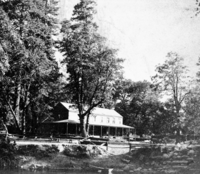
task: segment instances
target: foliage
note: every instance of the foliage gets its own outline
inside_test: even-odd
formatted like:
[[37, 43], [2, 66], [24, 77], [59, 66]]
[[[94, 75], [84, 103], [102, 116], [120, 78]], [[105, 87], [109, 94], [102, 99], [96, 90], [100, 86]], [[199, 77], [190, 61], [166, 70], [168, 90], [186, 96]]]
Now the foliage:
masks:
[[118, 98], [120, 102], [117, 103], [115, 109], [118, 112], [124, 117], [124, 124], [126, 124], [132, 126], [136, 128], [136, 133], [140, 135], [145, 134], [152, 134], [150, 133], [159, 134], [169, 132], [171, 128], [173, 120], [173, 115], [171, 115], [165, 105], [161, 103], [158, 99], [158, 95], [156, 90], [155, 92], [150, 83], [145, 81], [143, 82], [133, 82], [130, 80], [122, 80], [122, 81], [118, 83], [118, 87], [114, 96]]
[[40, 159], [52, 157], [59, 152], [58, 147], [54, 145], [50, 146], [44, 146], [44, 145], [41, 147], [37, 145], [29, 145], [25, 146], [19, 146], [16, 152], [17, 152], [18, 155], [23, 155], [35, 157], [36, 159]]
[[15, 147], [16, 145], [9, 142], [10, 141], [1, 140], [0, 145], [0, 168], [8, 169], [12, 168], [16, 168], [17, 167], [16, 152], [16, 147]]
[[3, 10], [4, 9], [0, 8], [0, 24], [1, 22], [0, 31], [0, 38], [2, 42], [0, 44], [0, 75], [0, 82], [2, 79], [2, 77], [8, 69], [9, 68], [8, 59], [8, 51], [9, 40], [12, 40], [13, 42], [13, 37], [11, 31], [12, 33], [10, 22], [9, 24], [9, 20], [6, 14]]
[[60, 43], [60, 49], [64, 54], [64, 58], [63, 63], [65, 63], [68, 75], [66, 88], [68, 89], [68, 96], [70, 96], [71, 101], [78, 110], [81, 124], [81, 128], [83, 136], [86, 136], [85, 121], [86, 116], [88, 121], [90, 113], [94, 107], [100, 105], [106, 101], [111, 99], [114, 81], [117, 77], [120, 72], [122, 59], [116, 58], [116, 50], [109, 48], [106, 44], [106, 39], [99, 35], [97, 31], [97, 26], [93, 19], [95, 12], [95, 2], [92, 0], [81, 0], [74, 8], [73, 16], [70, 21], [65, 21], [62, 23], [62, 27], [61, 31], [63, 35], [63, 38]]
[[1, 52], [8, 62], [8, 67], [6, 71], [4, 69], [3, 75], [0, 81], [1, 85], [1, 98], [0, 103], [1, 107], [0, 111], [5, 118], [6, 116], [10, 124], [16, 124], [18, 128], [25, 133], [26, 131], [35, 132], [35, 129], [39, 121], [43, 120], [47, 115], [54, 104], [49, 96], [52, 91], [52, 88], [59, 79], [58, 66], [54, 58], [54, 52], [53, 47], [54, 41], [51, 36], [55, 34], [56, 26], [56, 1], [52, 0], [48, 5], [46, 0], [19, 0], [3, 1], [0, 1], [0, 13], [1, 27], [0, 38], [1, 36], [0, 45], [0, 50], [4, 49]]
[[189, 89], [187, 85], [188, 80], [187, 71], [187, 67], [183, 65], [183, 58], [178, 55], [177, 53], [171, 52], [167, 54], [167, 60], [161, 65], [157, 66], [156, 71], [157, 73], [152, 79], [156, 89], [159, 90], [162, 95], [169, 97], [169, 99], [173, 102], [174, 108], [174, 115], [175, 113], [177, 118], [179, 121], [182, 115], [182, 113], [181, 112], [183, 108], [185, 97], [190, 93]]
[[186, 113], [186, 118], [185, 122], [188, 132], [188, 133], [192, 133], [199, 134], [200, 133], [200, 129], [199, 125], [200, 121], [200, 109], [199, 111], [200, 105], [200, 95], [199, 90], [200, 90], [198, 86], [193, 89], [192, 90], [190, 94], [186, 98], [186, 104], [184, 109]]
[[200, 5], [200, 1], [198, 0], [196, 0], [196, 7], [195, 14], [196, 16], [199, 15], [200, 11], [200, 7], [199, 9]]
[[[193, 81], [193, 87], [191, 89], [190, 93], [186, 98], [184, 110], [186, 114], [185, 127], [187, 127], [187, 129], [188, 133], [197, 134], [199, 134], [200, 133], [200, 129], [199, 125], [200, 121], [200, 101], [200, 90], [199, 86], [200, 78], [200, 71], [198, 71], [196, 75], [196, 80]], [[200, 57], [197, 63], [197, 66], [200, 66]]]
[[63, 154], [70, 157], [83, 158], [89, 158], [90, 156], [90, 155], [87, 150], [86, 146], [73, 146], [69, 147], [65, 147], [64, 152], [63, 150]]
[[102, 155], [102, 150], [96, 146], [82, 146], [78, 145], [76, 146], [71, 146], [65, 147], [64, 151], [63, 152], [64, 155], [66, 156], [80, 158], [86, 158], [95, 157], [101, 155]]

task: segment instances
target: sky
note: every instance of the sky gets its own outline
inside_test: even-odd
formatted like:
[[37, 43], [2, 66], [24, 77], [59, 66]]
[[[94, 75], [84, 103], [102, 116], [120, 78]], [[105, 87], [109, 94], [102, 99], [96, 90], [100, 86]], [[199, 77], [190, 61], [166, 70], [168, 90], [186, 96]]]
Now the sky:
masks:
[[[195, 75], [197, 68], [196, 64], [200, 55], [200, 15], [195, 17], [195, 0], [96, 0], [97, 6], [96, 22], [99, 27], [99, 32], [107, 38], [109, 45], [113, 48], [118, 49], [118, 56], [125, 59], [124, 65], [124, 77], [136, 81], [150, 80], [151, 76], [155, 75], [155, 69], [158, 64], [161, 64], [165, 61], [167, 53], [172, 51], [177, 53], [184, 58], [186, 64], [189, 68], [191, 75]], [[60, 0], [59, 7], [60, 5], [59, 17], [61, 21], [63, 18], [70, 19], [74, 7], [80, 0]]]

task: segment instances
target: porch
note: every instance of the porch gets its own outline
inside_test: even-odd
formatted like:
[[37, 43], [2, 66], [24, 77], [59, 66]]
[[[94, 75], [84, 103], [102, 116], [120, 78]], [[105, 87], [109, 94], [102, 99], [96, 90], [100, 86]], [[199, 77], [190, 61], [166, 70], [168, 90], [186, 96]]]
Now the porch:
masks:
[[[100, 138], [122, 138], [127, 137], [127, 135], [131, 133], [134, 134], [136, 133], [134, 128], [126, 125], [115, 125], [97, 124], [90, 124], [89, 127], [89, 137]], [[49, 130], [51, 130], [51, 134], [59, 136], [67, 137], [70, 136], [80, 136], [80, 125], [79, 121], [72, 120], [66, 119], [68, 120], [63, 120], [46, 123], [45, 122], [44, 127], [49, 127]], [[47, 130], [48, 130], [48, 128], [44, 128]]]

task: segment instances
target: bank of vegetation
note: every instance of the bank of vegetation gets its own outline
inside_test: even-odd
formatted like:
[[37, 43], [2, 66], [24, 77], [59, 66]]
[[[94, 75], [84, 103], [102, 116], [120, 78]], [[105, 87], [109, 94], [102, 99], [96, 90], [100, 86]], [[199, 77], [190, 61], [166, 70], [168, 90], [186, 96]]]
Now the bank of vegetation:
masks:
[[[200, 151], [199, 147], [189, 141], [187, 142], [176, 145], [164, 145], [144, 146], [140, 148], [135, 148], [127, 153], [119, 154], [108, 153], [102, 146], [88, 145], [77, 145], [73, 144], [61, 145], [50, 145], [52, 144], [44, 145], [17, 145], [8, 141], [2, 141], [0, 144], [0, 169], [10, 169], [32, 171], [58, 171], [67, 172], [71, 171], [82, 172], [107, 172], [111, 170], [114, 173], [126, 173], [130, 172], [141, 173], [180, 173], [199, 172], [199, 165]], [[118, 148], [117, 151], [122, 150]]]

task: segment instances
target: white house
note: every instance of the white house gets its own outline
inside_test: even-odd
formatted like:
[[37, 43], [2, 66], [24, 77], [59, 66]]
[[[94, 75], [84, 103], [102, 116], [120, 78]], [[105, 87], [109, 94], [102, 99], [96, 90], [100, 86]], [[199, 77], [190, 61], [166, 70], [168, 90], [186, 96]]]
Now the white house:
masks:
[[[100, 108], [96, 107], [92, 111], [89, 118], [89, 127], [90, 125], [89, 134], [91, 136], [96, 136], [101, 137], [108, 136], [112, 136], [116, 137], [121, 136], [121, 137], [125, 135], [129, 132], [133, 132], [134, 128], [123, 124], [123, 117], [118, 113], [115, 110], [111, 109]], [[70, 134], [76, 135], [80, 134], [79, 123], [80, 123], [78, 115], [78, 110], [71, 105], [73, 104], [61, 102], [57, 104], [57, 105], [54, 109], [54, 113], [55, 121], [52, 123], [56, 124], [59, 129], [59, 133], [63, 134], [72, 135]]]

